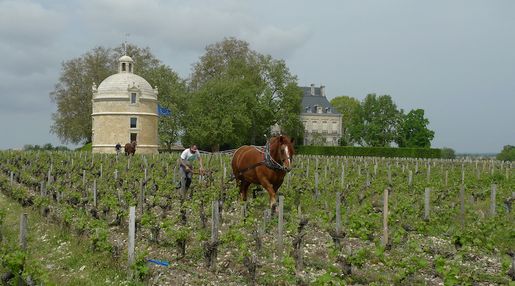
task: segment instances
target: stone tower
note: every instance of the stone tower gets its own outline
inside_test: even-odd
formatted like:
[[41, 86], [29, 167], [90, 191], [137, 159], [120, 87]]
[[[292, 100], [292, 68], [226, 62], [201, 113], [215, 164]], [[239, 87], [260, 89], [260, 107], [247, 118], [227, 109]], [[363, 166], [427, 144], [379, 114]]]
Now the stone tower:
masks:
[[125, 55], [119, 59], [118, 73], [111, 75], [101, 82], [98, 88], [93, 83], [92, 92], [92, 152], [97, 153], [116, 153], [115, 146], [118, 142], [123, 146], [128, 142], [137, 141], [136, 154], [158, 153], [158, 130], [157, 98], [158, 92], [157, 87], [153, 88], [144, 78], [134, 74], [134, 61], [129, 56]]

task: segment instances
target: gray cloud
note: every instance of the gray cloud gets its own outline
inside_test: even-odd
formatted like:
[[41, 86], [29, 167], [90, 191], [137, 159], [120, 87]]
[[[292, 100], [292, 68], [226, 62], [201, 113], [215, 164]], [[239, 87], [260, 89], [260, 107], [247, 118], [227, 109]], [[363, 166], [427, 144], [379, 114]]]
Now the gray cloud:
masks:
[[65, 16], [47, 8], [37, 3], [26, 1], [2, 1], [0, 4], [0, 37], [4, 44], [9, 43], [9, 46], [18, 47], [36, 46], [43, 47], [53, 42], [58, 33], [62, 31], [65, 20]]
[[515, 145], [515, 113], [512, 108], [515, 104], [515, 39], [513, 35], [515, 2], [508, 0], [491, 1], [471, 0], [446, 1], [440, 0], [425, 2], [405, 0], [382, 1], [368, 0], [328, 1], [321, 2], [307, 1], [171, 0], [86, 0], [72, 1], [0, 0], [0, 53], [2, 60], [0, 67], [0, 121], [10, 122], [9, 127], [3, 124], [0, 131], [8, 140], [0, 141], [0, 148], [21, 146], [26, 143], [41, 144], [48, 142], [57, 143], [57, 137], [48, 133], [51, 122], [50, 115], [55, 109], [48, 96], [58, 78], [62, 62], [79, 56], [96, 46], [112, 47], [121, 44], [126, 33], [130, 33], [129, 42], [150, 47], [156, 56], [186, 77], [206, 46], [231, 36], [248, 41], [253, 49], [285, 60], [291, 71], [298, 76], [300, 84], [325, 84], [329, 98], [345, 94], [361, 99], [368, 93], [390, 94], [398, 106], [405, 109], [424, 108], [436, 135], [433, 145], [451, 147], [460, 152], [496, 152], [505, 144]]
[[288, 28], [272, 25], [263, 25], [257, 18], [252, 15], [252, 7], [244, 2], [240, 1], [194, 1], [190, 2], [174, 1], [121, 1], [96, 1], [82, 1], [81, 13], [84, 22], [93, 32], [103, 38], [119, 37], [129, 32], [132, 37], [146, 41], [170, 45], [175, 50], [193, 51], [202, 52], [207, 45], [221, 40], [225, 37], [232, 36], [246, 40], [266, 52], [288, 54], [300, 47], [307, 38], [307, 33], [302, 29], [296, 27]]

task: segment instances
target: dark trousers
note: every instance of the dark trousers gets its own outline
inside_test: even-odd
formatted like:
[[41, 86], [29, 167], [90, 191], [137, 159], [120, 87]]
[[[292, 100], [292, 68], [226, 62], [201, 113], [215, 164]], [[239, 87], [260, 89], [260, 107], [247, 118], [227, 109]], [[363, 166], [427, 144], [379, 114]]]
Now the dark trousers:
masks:
[[185, 190], [188, 190], [191, 184], [192, 180], [192, 172], [187, 172], [183, 166], [180, 166], [179, 171], [181, 176], [181, 180], [180, 182], [181, 186], [185, 186]]

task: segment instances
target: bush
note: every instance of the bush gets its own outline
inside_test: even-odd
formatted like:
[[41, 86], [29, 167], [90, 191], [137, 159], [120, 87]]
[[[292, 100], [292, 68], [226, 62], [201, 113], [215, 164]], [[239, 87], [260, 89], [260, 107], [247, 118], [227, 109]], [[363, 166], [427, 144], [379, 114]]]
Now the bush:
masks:
[[450, 148], [445, 147], [441, 149], [441, 158], [448, 159], [455, 159], [456, 155], [454, 150]]
[[515, 146], [510, 145], [506, 145], [503, 149], [496, 157], [498, 160], [507, 161], [515, 161]]
[[[88, 143], [86, 144], [81, 147], [74, 149], [77, 151], [91, 151], [92, 149], [92, 143]], [[113, 147], [114, 149], [114, 146]]]
[[296, 153], [307, 155], [319, 155], [342, 156], [365, 156], [388, 157], [400, 157], [423, 158], [442, 158], [442, 149], [424, 148], [402, 148], [380, 147], [362, 147], [340, 146], [296, 146]]

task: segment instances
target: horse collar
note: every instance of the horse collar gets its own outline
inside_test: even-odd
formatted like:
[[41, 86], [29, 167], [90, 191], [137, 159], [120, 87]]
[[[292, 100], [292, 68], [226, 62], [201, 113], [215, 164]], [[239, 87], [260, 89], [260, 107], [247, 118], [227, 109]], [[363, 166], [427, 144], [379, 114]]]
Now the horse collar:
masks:
[[267, 140], [267, 142], [264, 149], [264, 165], [271, 169], [277, 171], [289, 172], [289, 170], [282, 165], [278, 163], [278, 162], [274, 160], [270, 153], [270, 144]]

